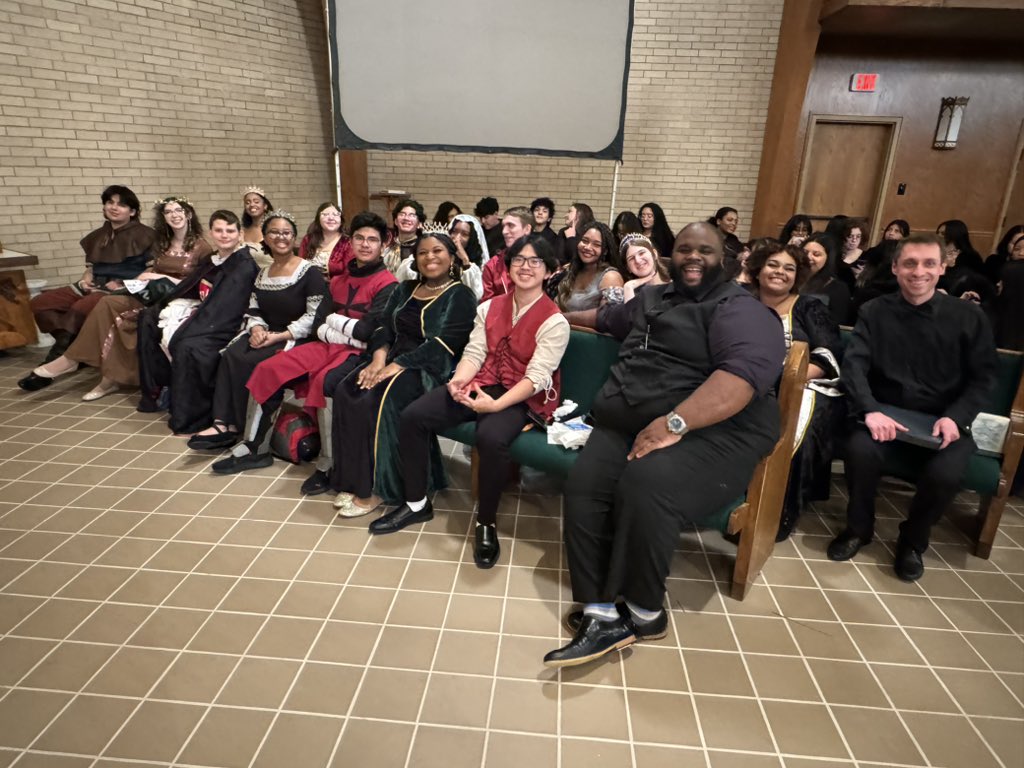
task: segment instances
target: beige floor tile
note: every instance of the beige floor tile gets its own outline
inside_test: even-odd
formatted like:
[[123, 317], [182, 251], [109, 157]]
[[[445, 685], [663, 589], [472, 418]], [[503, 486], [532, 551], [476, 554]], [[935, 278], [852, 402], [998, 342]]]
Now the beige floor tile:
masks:
[[165, 650], [124, 647], [119, 649], [85, 688], [85, 692], [110, 695], [140, 697], [146, 694], [175, 659], [175, 652]]
[[911, 628], [907, 632], [914, 644], [930, 665], [938, 667], [951, 667], [975, 669], [984, 669], [984, 661], [971, 647], [961, 634], [952, 631], [930, 630]]
[[694, 710], [693, 700], [689, 695], [649, 691], [630, 691], [628, 697], [634, 740], [639, 741], [688, 746], [699, 746], [700, 742]]
[[187, 609], [159, 607], [129, 640], [131, 645], [159, 648], [181, 649], [186, 647], [195, 634], [210, 616], [209, 612]]
[[445, 630], [441, 633], [434, 664], [434, 670], [442, 672], [455, 672], [467, 674], [493, 675], [498, 649], [499, 636], [489, 634], [451, 630]]
[[281, 713], [273, 724], [253, 764], [253, 768], [278, 768], [286, 765], [290, 768], [322, 768], [327, 765], [343, 724], [341, 719], [286, 713]]
[[[709, 750], [709, 757], [711, 768], [779, 768], [782, 764], [779, 757], [774, 755], [747, 754], [741, 753]], [[794, 764], [791, 758], [787, 758], [786, 765]]]
[[855, 758], [862, 761], [868, 760], [882, 762], [916, 765], [923, 764], [922, 756], [895, 712], [885, 710], [838, 706], [832, 708], [835, 716]]
[[0, 702], [0, 747], [26, 748], [73, 696], [69, 693], [48, 692], [16, 689], [7, 694]]
[[100, 606], [95, 602], [51, 598], [10, 631], [18, 636], [63, 639], [94, 611]]
[[692, 651], [685, 651], [684, 659], [692, 690], [696, 693], [733, 695], [738, 696], [753, 696], [753, 691], [741, 655], [737, 653], [727, 653]]
[[236, 659], [226, 655], [186, 652], [177, 658], [157, 685], [149, 694], [149, 698], [191, 702], [212, 702], [223, 684], [235, 667]]
[[156, 606], [162, 604], [169, 594], [174, 591], [184, 578], [184, 573], [156, 570], [141, 570], [134, 573], [110, 598], [112, 602], [138, 604]]
[[216, 607], [236, 582], [233, 577], [198, 574], [188, 574], [163, 603], [167, 606], [172, 607], [204, 609], [212, 609]]
[[999, 764], [975, 732], [966, 718], [959, 716], [913, 713], [904, 713], [904, 720], [926, 756], [933, 765], [940, 765], [949, 768], [986, 768]]
[[[684, 691], [688, 690], [682, 662], [677, 648], [659, 647], [644, 643], [630, 654], [629, 662], [623, 665], [627, 685], [632, 688], [675, 691]], [[692, 671], [689, 660], [686, 667]]]
[[403, 590], [396, 595], [388, 620], [389, 624], [416, 627], [440, 628], [445, 620], [449, 599], [449, 594], [429, 592], [418, 592]]
[[1015, 766], [1024, 765], [1024, 736], [1019, 721], [983, 718], [973, 718], [972, 722], [981, 733], [987, 744], [1002, 761], [1004, 766]]
[[349, 579], [350, 584], [361, 586], [387, 588], [392, 591], [401, 582], [406, 566], [406, 561], [402, 559], [380, 557], [364, 555], [356, 565]]
[[715, 696], [697, 695], [694, 698], [703, 735], [708, 748], [729, 749], [737, 749], [762, 752], [766, 751], [773, 752], [775, 748], [765, 722], [765, 718], [757, 702], [752, 699], [741, 699]]
[[273, 579], [255, 578], [240, 578], [235, 584], [219, 606], [221, 610], [267, 615], [271, 613], [289, 586], [287, 581]]
[[787, 754], [844, 759], [848, 757], [848, 753], [825, 707], [821, 705], [802, 703], [767, 701], [763, 704], [768, 720], [769, 726], [781, 752]]
[[620, 768], [631, 765], [631, 756], [629, 744], [621, 742], [573, 738], [563, 738], [561, 745], [561, 768]]
[[303, 619], [273, 616], [267, 619], [248, 651], [251, 655], [279, 658], [304, 658], [323, 623], [318, 620]]
[[335, 619], [368, 622], [380, 625], [385, 621], [395, 596], [394, 590], [383, 588], [373, 588], [348, 585], [344, 590], [330, 618]]
[[244, 652], [264, 622], [264, 617], [248, 614], [218, 612], [211, 615], [210, 619], [205, 623], [188, 645], [188, 650], [240, 654]]
[[44, 562], [37, 562], [5, 587], [5, 592], [48, 597], [55, 595], [69, 582], [81, 572], [83, 566], [67, 564]]
[[301, 670], [283, 707], [285, 709], [309, 713], [342, 716], [347, 714], [353, 696], [362, 676], [362, 669], [358, 667], [327, 664], [307, 663]]
[[[499, 598], [473, 595], [455, 594], [451, 599], [445, 624], [445, 629], [497, 632], [501, 626], [503, 605]], [[516, 606], [528, 611], [535, 608], [538, 604], [531, 602], [531, 606]], [[511, 632], [506, 619], [505, 632]]]
[[109, 604], [101, 604], [81, 625], [80, 624], [68, 638], [77, 641], [121, 644], [129, 638], [153, 611], [152, 606]]
[[342, 584], [346, 583], [356, 561], [356, 557], [352, 555], [329, 553], [313, 552], [307, 560], [295, 578], [302, 581]]
[[29, 560], [41, 560], [50, 553], [56, 550], [63, 544], [71, 539], [72, 534], [44, 531], [28, 531], [19, 537], [15, 542], [8, 545], [0, 553], [0, 557]]
[[429, 679], [420, 717], [420, 723], [481, 728], [487, 726], [493, 680], [489, 677], [474, 677], [434, 672]]
[[77, 692], [102, 667], [113, 654], [116, 649], [112, 646], [65, 642], [55, 648], [20, 684], [25, 687]]
[[[843, 625], [838, 622], [822, 622], [801, 620], [788, 623], [790, 628], [804, 656], [836, 660], [859, 660], [857, 649], [848, 636]], [[859, 625], [846, 625], [847, 628]]]
[[835, 704], [845, 704], [869, 707], [888, 707], [887, 701], [881, 688], [874, 678], [871, 667], [862, 662], [845, 662], [811, 659], [809, 665], [826, 701]]
[[331, 768], [347, 768], [351, 765], [352, 755], [373, 755], [374, 764], [380, 768], [404, 768], [414, 729], [413, 724], [350, 719], [345, 726]]
[[[229, 768], [247, 768], [261, 740], [273, 717], [271, 712], [244, 709], [214, 707], [207, 714], [198, 728], [189, 740], [180, 758], [180, 762]], [[229, 733], [231, 738], [224, 738]]]
[[177, 753], [206, 711], [203, 706], [160, 702], [143, 702], [139, 708], [106, 750], [105, 756], [116, 758], [126, 758], [169, 762]]
[[130, 699], [83, 695], [76, 698], [71, 703], [41, 735], [34, 745], [35, 749], [96, 755], [100, 753], [114, 734], [125, 722], [138, 704]]
[[[561, 713], [562, 733], [571, 736], [623, 739], [628, 738], [624, 695], [622, 691], [609, 688], [578, 685], [563, 685], [561, 693]], [[637, 691], [636, 696], [643, 697], [652, 695]]]
[[755, 686], [757, 694], [760, 698], [786, 699], [804, 701], [820, 701], [820, 695], [811, 676], [808, 671], [804, 660], [797, 658], [747, 654], [745, 659]]
[[440, 631], [435, 629], [385, 626], [382, 631], [375, 652], [371, 661], [372, 666], [428, 670], [433, 659]]
[[241, 659], [217, 698], [216, 703], [223, 705], [246, 706], [274, 709], [279, 707], [292, 684], [300, 667], [300, 661], [254, 658], [245, 657]]
[[471, 559], [471, 552], [469, 552], [459, 568], [452, 591], [456, 593], [477, 596], [503, 597], [505, 595], [509, 573], [513, 568], [500, 563], [491, 569], [477, 569]]
[[1002, 683], [993, 672], [940, 669], [935, 672], [967, 715], [1015, 718], [1024, 722], [1024, 707]]
[[[57, 755], [51, 752], [26, 752], [18, 764], [27, 768], [90, 768], [93, 758], [64, 755]], [[1, 756], [0, 765], [7, 765]]]
[[381, 630], [380, 626], [375, 624], [337, 621], [327, 621], [310, 653], [311, 660], [363, 665], [368, 661]]
[[[857, 625], [848, 625], [847, 629], [856, 647], [865, 660], [873, 662], [920, 665], [922, 661], [922, 656], [900, 628], [892, 627]], [[852, 655], [852, 659], [859, 658]]]
[[852, 623], [890, 625], [894, 624], [894, 620], [878, 597], [869, 593], [832, 590], [824, 590], [824, 595], [838, 619], [843, 622]]
[[356, 699], [352, 714], [357, 717], [384, 719], [414, 722], [427, 681], [426, 672], [368, 668]]
[[964, 638], [993, 670], [1000, 672], [1024, 673], [1024, 645], [1021, 638], [1004, 635], [973, 633], [965, 633]]
[[799, 651], [784, 620], [780, 618], [742, 617], [732, 617], [731, 622], [740, 646], [747, 653], [765, 653], [781, 655], [798, 655]]
[[935, 672], [927, 668], [903, 665], [871, 664], [882, 686], [897, 709], [942, 713], [953, 713], [957, 711], [955, 704], [937, 678]]
[[520, 768], [527, 765], [533, 768], [556, 768], [558, 745], [556, 739], [550, 737], [492, 732], [488, 737], [484, 763], [489, 768]]
[[0, 686], [13, 686], [27, 674], [45, 656], [58, 645], [55, 641], [11, 637], [0, 638]]
[[416, 732], [410, 756], [410, 765], [422, 766], [422, 768], [476, 768], [481, 765], [484, 743], [484, 733], [480, 731], [450, 729], [427, 725], [421, 725]]
[[556, 683], [527, 680], [516, 680], [500, 679], [495, 682], [493, 705], [490, 724], [491, 728], [502, 730], [522, 731], [545, 734], [555, 734], [558, 729], [558, 707], [559, 687]]
[[295, 582], [289, 586], [281, 601], [273, 610], [276, 615], [292, 616], [325, 619], [332, 611], [341, 591], [341, 586], [333, 584], [320, 584], [304, 582]]

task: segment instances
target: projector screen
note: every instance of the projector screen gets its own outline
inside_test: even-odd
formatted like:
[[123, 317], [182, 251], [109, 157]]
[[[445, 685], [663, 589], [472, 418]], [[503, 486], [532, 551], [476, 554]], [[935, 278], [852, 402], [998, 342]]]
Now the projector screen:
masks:
[[343, 149], [404, 149], [519, 153], [621, 159], [633, 11], [633, 0], [519, 0], [515, 3], [479, 0], [328, 0], [329, 28], [336, 147]]

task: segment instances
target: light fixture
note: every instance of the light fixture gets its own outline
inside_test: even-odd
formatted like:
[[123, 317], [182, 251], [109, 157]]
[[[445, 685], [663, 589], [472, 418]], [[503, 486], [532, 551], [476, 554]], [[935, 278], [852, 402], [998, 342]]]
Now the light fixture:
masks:
[[956, 147], [959, 132], [964, 113], [969, 97], [946, 97], [942, 99], [940, 112], [937, 124], [933, 148], [940, 149], [952, 149]]

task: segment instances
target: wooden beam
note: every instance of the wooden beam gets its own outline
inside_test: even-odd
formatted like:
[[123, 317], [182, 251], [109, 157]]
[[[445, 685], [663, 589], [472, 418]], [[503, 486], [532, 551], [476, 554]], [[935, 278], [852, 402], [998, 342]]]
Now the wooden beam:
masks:
[[814, 65], [820, 30], [819, 20], [824, 0], [785, 0], [780, 28], [763, 144], [754, 208], [751, 220], [751, 237], [778, 236], [778, 224], [794, 213], [798, 181], [800, 150], [797, 142], [807, 88]]
[[346, 220], [349, 221], [358, 213], [369, 209], [368, 175], [366, 150], [339, 150], [340, 166], [342, 205]]

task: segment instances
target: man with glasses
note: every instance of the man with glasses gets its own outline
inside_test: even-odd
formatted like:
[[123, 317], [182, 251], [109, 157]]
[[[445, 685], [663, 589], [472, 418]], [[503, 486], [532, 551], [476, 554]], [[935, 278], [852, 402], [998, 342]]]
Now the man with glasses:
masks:
[[483, 267], [483, 288], [482, 301], [508, 293], [512, 288], [512, 282], [509, 276], [505, 258], [505, 253], [515, 241], [532, 233], [534, 224], [533, 214], [524, 206], [516, 206], [505, 211], [501, 223], [502, 234], [505, 247], [493, 255]]
[[418, 201], [408, 198], [399, 201], [392, 210], [392, 216], [394, 223], [394, 238], [383, 253], [384, 264], [392, 274], [396, 274], [402, 262], [413, 254], [413, 249], [417, 236], [417, 230], [426, 219], [425, 211]]

